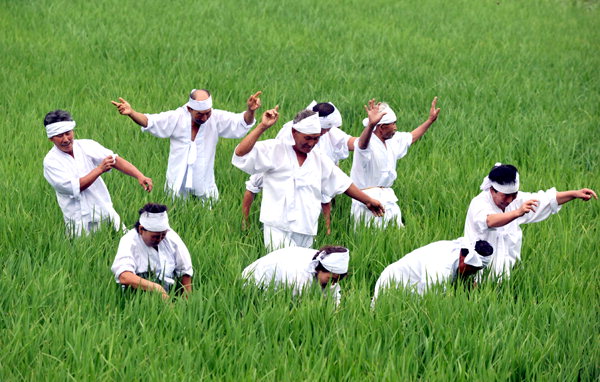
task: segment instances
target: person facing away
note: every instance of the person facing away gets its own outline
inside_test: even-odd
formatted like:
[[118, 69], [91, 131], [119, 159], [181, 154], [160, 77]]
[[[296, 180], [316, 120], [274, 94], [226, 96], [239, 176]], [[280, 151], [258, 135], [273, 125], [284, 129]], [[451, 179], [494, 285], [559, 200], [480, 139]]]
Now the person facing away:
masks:
[[499, 278], [503, 275], [510, 276], [510, 272], [515, 263], [521, 258], [522, 232], [520, 225], [525, 224], [539, 222], [558, 212], [563, 204], [575, 199], [580, 199], [586, 201], [598, 197], [593, 190], [585, 188], [559, 192], [554, 188], [534, 193], [520, 191], [520, 178], [517, 168], [512, 165], [497, 163], [484, 179], [480, 187], [481, 193], [471, 200], [467, 213], [464, 230], [464, 237], [469, 240], [487, 240], [495, 249], [495, 253], [492, 259], [491, 269], [493, 274]]
[[170, 228], [166, 205], [148, 203], [142, 207], [139, 212], [140, 216], [133, 229], [129, 230], [120, 240], [116, 256], [111, 267], [116, 282], [121, 286], [148, 291], [154, 291], [160, 293], [163, 298], [168, 298], [168, 294], [178, 277], [185, 292], [191, 292], [193, 272], [191, 257], [187, 247], [177, 233]]
[[250, 96], [247, 101], [247, 110], [241, 113], [234, 113], [213, 108], [212, 96], [208, 90], [194, 90], [190, 93], [188, 102], [177, 109], [156, 114], [145, 114], [135, 111], [125, 99], [119, 98], [120, 102], [111, 101], [122, 115], [127, 115], [136, 123], [141, 126], [142, 132], [147, 132], [157, 137], [170, 139], [170, 150], [167, 167], [166, 182], [165, 188], [175, 196], [185, 197], [193, 194], [204, 201], [218, 200], [219, 194], [214, 175], [214, 162], [217, 143], [219, 138], [240, 138], [246, 135], [248, 131], [255, 123], [254, 114], [261, 104], [260, 97], [260, 91]]
[[152, 181], [126, 160], [93, 140], [87, 139], [75, 139], [74, 129], [76, 124], [69, 112], [62, 110], [54, 110], [45, 115], [44, 124], [48, 138], [54, 145], [43, 160], [44, 177], [55, 190], [58, 203], [62, 211], [68, 237], [78, 236], [97, 230], [103, 221], [111, 221], [116, 231], [120, 229], [120, 218], [113, 206], [110, 195], [101, 175], [114, 168], [137, 179], [139, 183], [146, 191], [150, 192], [153, 186]]
[[349, 260], [349, 249], [339, 246], [324, 246], [318, 250], [307, 248], [295, 247], [281, 248], [262, 257], [252, 263], [243, 270], [242, 277], [249, 283], [265, 288], [272, 286], [276, 288], [281, 287], [292, 287], [295, 295], [299, 295], [313, 284], [318, 284], [324, 292], [330, 292], [337, 306], [341, 299], [340, 288], [338, 282], [347, 276]]
[[486, 241], [469, 242], [463, 238], [450, 241], [438, 241], [417, 249], [413, 251], [386, 267], [376, 282], [373, 300], [373, 304], [383, 290], [401, 286], [408, 291], [423, 294], [434, 285], [450, 281], [455, 282], [459, 280], [466, 281], [480, 271], [487, 267], [490, 261], [493, 250], [492, 246]]
[[292, 130], [293, 141], [285, 141], [274, 139], [257, 142], [261, 135], [268, 129], [275, 124], [278, 118], [278, 106], [263, 114], [261, 123], [247, 135], [235, 149], [231, 162], [237, 167], [249, 174], [263, 173], [263, 195], [260, 219], [263, 224], [265, 245], [269, 248], [276, 248], [288, 246], [310, 247], [316, 234], [323, 195], [330, 197], [343, 193], [366, 204], [374, 214], [382, 215], [384, 211], [380, 203], [359, 190], [343, 172], [328, 158], [320, 152], [313, 150], [321, 135], [321, 127], [317, 113], [305, 109], [296, 115]]
[[427, 120], [411, 132], [397, 132], [397, 117], [393, 110], [386, 103], [377, 103], [372, 98], [365, 107], [368, 117], [363, 120], [364, 129], [355, 143], [355, 148], [351, 173], [352, 180], [358, 187], [370, 196], [382, 202], [387, 213], [382, 217], [375, 217], [368, 213], [361, 204], [352, 202], [351, 213], [356, 223], [373, 224], [378, 227], [383, 227], [393, 221], [399, 226], [403, 226], [401, 211], [397, 203], [398, 199], [393, 191], [392, 186], [397, 177], [396, 162], [407, 154], [409, 147], [423, 136], [437, 119], [440, 109], [436, 108], [437, 96], [432, 102]]

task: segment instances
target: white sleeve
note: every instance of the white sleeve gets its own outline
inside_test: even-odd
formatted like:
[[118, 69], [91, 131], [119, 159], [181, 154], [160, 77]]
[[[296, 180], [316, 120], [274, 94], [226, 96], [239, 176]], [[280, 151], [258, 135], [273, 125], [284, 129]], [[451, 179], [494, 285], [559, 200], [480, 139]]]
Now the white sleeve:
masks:
[[89, 157], [96, 166], [100, 165], [103, 160], [108, 156], [115, 155], [114, 152], [106, 148], [97, 142], [93, 140], [85, 139], [81, 139], [83, 140], [78, 140], [78, 142], [83, 151], [85, 155]]
[[79, 178], [56, 162], [51, 159], [44, 159], [44, 176], [49, 183], [55, 190], [57, 193], [70, 196], [72, 198], [79, 198], [80, 194], [80, 187]]
[[175, 258], [176, 260], [175, 273], [178, 277], [182, 277], [183, 275], [187, 275], [193, 278], [193, 269], [191, 257], [188, 248], [182, 240], [175, 231], [169, 231], [171, 238], [175, 245], [175, 251], [176, 249]]
[[232, 164], [243, 171], [249, 174], [264, 173], [274, 168], [275, 164], [274, 158], [279, 142], [273, 139], [264, 141], [256, 142], [252, 150], [244, 156], [237, 156], [234, 151], [232, 159]]
[[167, 111], [156, 114], [143, 114], [148, 118], [148, 122], [147, 127], [141, 127], [141, 132], [147, 132], [157, 137], [162, 138], [168, 138], [172, 136], [181, 114], [181, 112], [177, 110], [170, 110], [172, 111]]
[[251, 124], [246, 124], [244, 117], [244, 112], [240, 113], [235, 113], [227, 111], [213, 109], [213, 116], [210, 118], [216, 118], [216, 124], [219, 137], [228, 138], [241, 138], [246, 135], [251, 127], [255, 124], [256, 120], [254, 119]]
[[119, 277], [124, 271], [129, 271], [135, 274], [136, 269], [135, 258], [134, 254], [135, 246], [131, 235], [127, 234], [121, 238], [117, 252], [115, 258], [111, 267], [111, 271], [112, 271], [115, 277], [115, 281], [119, 284]]
[[351, 186], [352, 182], [351, 178], [340, 169], [327, 157], [324, 154], [322, 157], [323, 165], [321, 177], [321, 191], [322, 195], [321, 200], [327, 202], [327, 198], [331, 199], [335, 196], [344, 192]]
[[337, 160], [341, 160], [347, 158], [349, 155], [348, 142], [351, 136], [338, 128], [334, 127], [330, 129], [329, 133], [330, 140], [333, 147], [334, 155]]
[[396, 132], [392, 138], [390, 143], [394, 145], [395, 147], [396, 160], [400, 159], [406, 155], [412, 143], [412, 134], [407, 132]]
[[257, 194], [262, 190], [263, 186], [263, 173], [258, 173], [250, 176], [248, 180], [245, 184], [246, 184], [246, 190], [247, 190], [254, 194]]
[[534, 213], [533, 210], [519, 218], [518, 223], [523, 224], [534, 223], [542, 221], [546, 219], [553, 214], [557, 213], [561, 208], [558, 204], [556, 197], [557, 192], [555, 188], [552, 188], [546, 191], [539, 191], [536, 193], [519, 192], [518, 198], [519, 198], [521, 202], [519, 206], [524, 202], [528, 200], [535, 199], [539, 201], [539, 204]]

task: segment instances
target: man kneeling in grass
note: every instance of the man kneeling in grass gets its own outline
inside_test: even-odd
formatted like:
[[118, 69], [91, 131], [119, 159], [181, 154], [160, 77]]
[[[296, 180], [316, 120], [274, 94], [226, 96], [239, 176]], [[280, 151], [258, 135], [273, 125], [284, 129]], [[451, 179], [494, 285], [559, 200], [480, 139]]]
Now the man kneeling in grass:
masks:
[[412, 292], [424, 294], [432, 285], [448, 281], [467, 280], [489, 264], [493, 250], [492, 246], [486, 241], [478, 241], [473, 245], [462, 238], [452, 241], [438, 241], [417, 249], [406, 255], [396, 262], [386, 267], [377, 281], [375, 287], [373, 305], [382, 289], [402, 286]]
[[191, 259], [188, 249], [176, 232], [170, 229], [168, 220], [167, 209], [166, 205], [148, 203], [139, 211], [140, 217], [134, 228], [124, 235], [120, 241], [117, 253], [111, 269], [115, 276], [116, 282], [125, 287], [160, 292], [165, 299], [169, 297], [168, 292], [175, 282], [175, 277], [179, 277], [185, 292], [191, 292], [193, 271]]
[[333, 295], [336, 305], [340, 302], [341, 296], [338, 282], [348, 275], [349, 252], [347, 248], [338, 246], [326, 246], [317, 250], [299, 247], [289, 247], [274, 251], [255, 261], [243, 270], [242, 277], [260, 287], [266, 287], [272, 284], [274, 287], [285, 286], [293, 287], [294, 295], [300, 294], [313, 283], [318, 283], [325, 293], [329, 285], [329, 292]]

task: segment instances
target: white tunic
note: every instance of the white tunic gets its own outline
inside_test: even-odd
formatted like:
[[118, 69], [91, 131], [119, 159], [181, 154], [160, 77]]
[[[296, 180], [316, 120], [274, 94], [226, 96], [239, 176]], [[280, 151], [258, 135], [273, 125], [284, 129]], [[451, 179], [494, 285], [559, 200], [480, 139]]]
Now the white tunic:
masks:
[[[336, 164], [342, 159], [346, 159], [349, 155], [348, 142], [352, 137], [337, 127], [333, 127], [320, 137], [319, 141], [312, 150], [318, 149], [328, 157]], [[286, 123], [280, 130], [275, 138], [287, 142], [293, 142], [292, 129], [292, 123]]]
[[205, 123], [201, 125], [194, 141], [191, 140], [191, 115], [185, 105], [177, 109], [156, 114], [145, 114], [148, 118], [148, 126], [141, 130], [161, 138], [170, 138], [170, 151], [166, 175], [167, 179], [166, 188], [178, 196], [183, 196], [190, 193], [200, 197], [218, 199], [219, 195], [214, 176], [214, 163], [216, 148], [219, 137], [228, 138], [240, 138], [245, 136], [254, 123], [247, 125], [244, 120], [243, 113], [238, 114], [213, 108], [211, 116]]
[[357, 222], [366, 219], [373, 221], [380, 226], [391, 220], [396, 220], [399, 226], [402, 226], [400, 209], [397, 203], [398, 199], [391, 188], [397, 177], [396, 162], [407, 154], [408, 150], [412, 143], [412, 134], [405, 132], [396, 132], [393, 137], [383, 142], [373, 134], [366, 149], [359, 149], [360, 138], [356, 140], [351, 175], [352, 180], [360, 189], [365, 190], [369, 195], [382, 203], [386, 210], [384, 217], [376, 218], [360, 203], [353, 199], [351, 213]]
[[[482, 192], [471, 201], [467, 214], [464, 230], [464, 237], [471, 241], [482, 240], [488, 241], [494, 249], [493, 259], [490, 268], [498, 277], [504, 273], [508, 276], [516, 261], [520, 259], [522, 236], [521, 224], [532, 223], [542, 221], [560, 210], [556, 197], [556, 188], [545, 191], [540, 191], [536, 193], [518, 192], [516, 199], [503, 211], [495, 205], [489, 189]], [[536, 212], [530, 212], [502, 227], [489, 228], [486, 221], [488, 215], [514, 211], [520, 208], [524, 202], [533, 199], [540, 200]]]
[[[311, 264], [313, 258], [318, 251], [314, 249], [297, 247], [290, 247], [277, 250], [266, 255], [257, 260], [245, 268], [242, 273], [242, 277], [248, 281], [260, 287], [267, 287], [272, 284], [274, 287], [285, 286], [293, 288], [295, 295], [299, 294], [317, 280], [314, 268]], [[339, 284], [331, 285], [330, 291], [334, 297], [336, 303], [339, 303], [341, 297]]]
[[116, 230], [120, 227], [120, 218], [114, 209], [109, 192], [101, 177], [97, 178], [86, 190], [80, 191], [80, 179], [91, 172], [95, 168], [107, 157], [115, 154], [93, 140], [73, 140], [73, 156], [63, 152], [55, 146], [48, 152], [43, 162], [45, 178], [55, 190], [58, 203], [63, 213], [68, 235], [74, 235], [78, 236], [93, 229], [104, 219], [111, 219]]
[[391, 264], [386, 267], [377, 281], [375, 286], [375, 290], [373, 300], [377, 298], [382, 289], [396, 287], [400, 285], [409, 290], [421, 294], [425, 293], [430, 286], [437, 283], [442, 283], [447, 280], [452, 280], [456, 276], [461, 246], [461, 241], [457, 240], [453, 241], [438, 241], [417, 249], [406, 255], [396, 262]]
[[174, 277], [180, 277], [184, 275], [194, 276], [190, 254], [186, 246], [176, 232], [172, 230], [168, 231], [164, 239], [158, 244], [158, 250], [146, 245], [138, 232], [134, 228], [123, 236], [120, 241], [117, 253], [111, 268], [117, 283], [119, 282], [119, 277], [123, 272], [128, 271], [138, 275], [143, 273], [148, 272], [156, 276], [160, 280], [164, 280], [169, 286], [174, 283]]
[[263, 173], [263, 184], [264, 192], [261, 207], [260, 221], [264, 224], [272, 226], [282, 230], [313, 236], [317, 234], [318, 220], [321, 209], [322, 195], [331, 198], [338, 194], [345, 192], [351, 185], [351, 179], [345, 174], [328, 158], [318, 151], [311, 151], [301, 167], [299, 164], [293, 147], [277, 139], [272, 139], [264, 141], [257, 142], [249, 153], [241, 157], [234, 154], [232, 160], [234, 165], [249, 174]]

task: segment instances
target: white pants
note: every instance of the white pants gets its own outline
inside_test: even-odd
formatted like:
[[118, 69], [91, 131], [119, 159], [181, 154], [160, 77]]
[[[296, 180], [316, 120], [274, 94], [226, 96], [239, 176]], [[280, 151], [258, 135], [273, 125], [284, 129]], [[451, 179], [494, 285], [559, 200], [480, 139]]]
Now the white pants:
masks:
[[282, 248], [289, 247], [299, 247], [310, 248], [312, 245], [314, 237], [311, 235], [307, 235], [289, 231], [282, 230], [269, 225], [263, 224], [264, 234], [264, 240], [265, 246], [269, 252]]
[[379, 201], [385, 207], [385, 213], [383, 217], [376, 217], [364, 204], [353, 199], [351, 209], [351, 214], [355, 222], [355, 226], [359, 224], [363, 224], [380, 228], [384, 228], [390, 223], [395, 222], [399, 227], [403, 227], [401, 211], [397, 203], [397, 198], [391, 188], [386, 188], [374, 187], [362, 190], [364, 192], [371, 197]]

